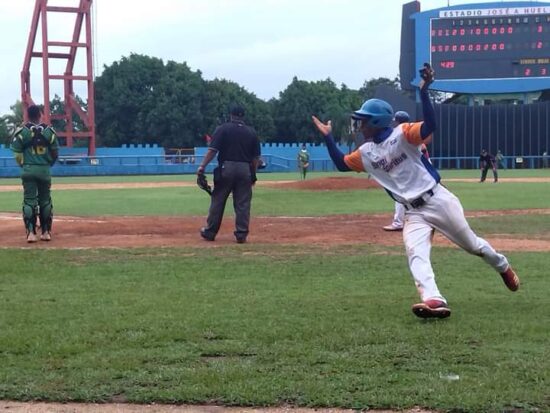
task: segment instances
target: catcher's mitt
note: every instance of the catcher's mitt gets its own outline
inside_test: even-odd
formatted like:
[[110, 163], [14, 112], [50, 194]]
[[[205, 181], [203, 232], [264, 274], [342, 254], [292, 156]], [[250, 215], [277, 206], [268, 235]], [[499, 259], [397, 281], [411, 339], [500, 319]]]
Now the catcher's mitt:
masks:
[[212, 195], [212, 188], [208, 183], [206, 175], [204, 173], [200, 173], [198, 174], [197, 175], [197, 184], [199, 188], [205, 191], [210, 195]]

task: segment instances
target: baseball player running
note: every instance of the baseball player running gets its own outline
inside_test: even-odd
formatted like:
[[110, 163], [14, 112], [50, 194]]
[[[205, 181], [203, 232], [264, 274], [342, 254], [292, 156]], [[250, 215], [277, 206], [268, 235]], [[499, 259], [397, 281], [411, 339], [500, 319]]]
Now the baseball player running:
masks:
[[329, 155], [340, 171], [367, 171], [388, 193], [393, 199], [403, 204], [406, 210], [403, 236], [409, 267], [422, 301], [413, 305], [412, 310], [415, 315], [422, 318], [447, 318], [451, 313], [447, 301], [438, 288], [430, 259], [433, 231], [437, 230], [457, 245], [469, 253], [480, 257], [500, 274], [507, 288], [515, 292], [521, 283], [505, 256], [495, 251], [487, 241], [479, 237], [473, 232], [465, 218], [462, 206], [457, 197], [440, 184], [440, 177], [437, 171], [418, 150], [418, 145], [429, 142], [436, 127], [435, 113], [428, 94], [428, 87], [433, 81], [433, 71], [427, 63], [421, 71], [422, 79], [419, 86], [424, 118], [424, 122], [405, 123], [392, 128], [390, 124], [393, 118], [393, 109], [387, 102], [377, 99], [369, 99], [351, 116], [365, 138], [365, 143], [349, 155], [342, 153], [336, 145], [332, 133], [331, 122], [323, 123], [312, 115], [315, 126], [324, 135]]

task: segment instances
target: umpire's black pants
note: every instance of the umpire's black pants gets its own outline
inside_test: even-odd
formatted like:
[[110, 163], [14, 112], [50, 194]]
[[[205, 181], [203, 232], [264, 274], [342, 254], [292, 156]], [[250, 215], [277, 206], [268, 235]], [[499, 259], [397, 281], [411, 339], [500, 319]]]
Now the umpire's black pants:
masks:
[[204, 232], [208, 235], [215, 237], [219, 230], [222, 222], [226, 202], [231, 192], [233, 197], [233, 203], [235, 214], [235, 228], [234, 235], [239, 240], [245, 240], [249, 231], [250, 213], [252, 194], [252, 181], [250, 163], [244, 162], [225, 161], [221, 167], [218, 167], [214, 174], [214, 184], [206, 227], [204, 228]]
[[482, 170], [481, 179], [480, 177], [480, 182], [484, 182], [486, 179], [487, 174], [489, 169], [491, 168], [492, 170], [493, 172], [494, 182], [497, 182], [498, 180], [498, 173], [496, 168], [492, 168], [493, 167], [489, 165], [485, 165]]

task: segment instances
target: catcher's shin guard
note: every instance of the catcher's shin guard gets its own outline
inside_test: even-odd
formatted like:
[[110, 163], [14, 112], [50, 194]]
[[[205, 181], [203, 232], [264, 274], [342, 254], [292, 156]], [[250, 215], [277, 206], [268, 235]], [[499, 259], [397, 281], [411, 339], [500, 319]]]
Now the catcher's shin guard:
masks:
[[23, 216], [24, 223], [27, 235], [31, 233], [36, 234], [37, 214], [37, 206], [35, 206], [24, 203], [22, 208]]
[[53, 223], [53, 205], [50, 198], [46, 204], [40, 205], [40, 212], [39, 217], [40, 221], [40, 225], [42, 233], [47, 233], [51, 232], [52, 227]]

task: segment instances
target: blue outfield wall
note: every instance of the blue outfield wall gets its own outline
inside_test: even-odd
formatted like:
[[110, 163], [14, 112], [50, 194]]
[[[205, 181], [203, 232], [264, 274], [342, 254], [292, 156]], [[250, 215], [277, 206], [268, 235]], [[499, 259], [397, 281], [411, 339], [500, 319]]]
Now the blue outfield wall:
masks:
[[[52, 169], [52, 176], [89, 176], [134, 175], [195, 174], [207, 151], [208, 147], [195, 147], [193, 155], [167, 155], [163, 148], [153, 145], [125, 145], [119, 148], [97, 148], [95, 157], [87, 157], [87, 148], [61, 148], [59, 159]], [[297, 155], [302, 144], [282, 144], [270, 143], [262, 145], [262, 157], [268, 166], [260, 172], [287, 172], [298, 171]], [[336, 170], [329, 156], [325, 145], [317, 145], [307, 144], [307, 149], [310, 154], [310, 171], [320, 171], [327, 172]], [[478, 157], [464, 157], [458, 158], [440, 157], [431, 157], [432, 161], [437, 168], [443, 167], [447, 168], [468, 169], [479, 167]], [[5, 145], [0, 145], [0, 177], [19, 177], [21, 169], [14, 160], [11, 150]], [[548, 167], [549, 159], [536, 156], [521, 157], [517, 156], [506, 156], [505, 161], [507, 168], [527, 168]], [[209, 174], [217, 165], [215, 160], [206, 167]], [[347, 145], [339, 145], [340, 150], [345, 153], [351, 152]]]
[[[58, 162], [52, 167], [52, 176], [87, 176], [169, 174], [195, 174], [207, 151], [207, 147], [194, 147], [194, 154], [176, 155], [166, 154], [164, 148], [153, 145], [125, 145], [119, 148], [97, 148], [95, 157], [87, 157], [87, 148], [60, 148], [60, 154]], [[301, 144], [262, 144], [262, 157], [268, 166], [261, 172], [285, 172], [298, 170], [297, 154], [301, 147]], [[310, 155], [310, 171], [334, 171], [335, 167], [329, 157], [326, 146], [307, 144], [307, 148]], [[15, 161], [12, 153], [6, 145], [0, 145], [0, 177], [15, 177], [20, 175], [20, 170]], [[216, 159], [207, 166], [207, 172], [211, 172], [217, 165]], [[347, 146], [340, 146], [341, 150], [346, 153], [350, 151]]]

